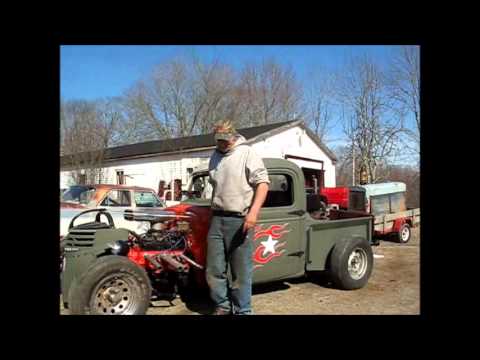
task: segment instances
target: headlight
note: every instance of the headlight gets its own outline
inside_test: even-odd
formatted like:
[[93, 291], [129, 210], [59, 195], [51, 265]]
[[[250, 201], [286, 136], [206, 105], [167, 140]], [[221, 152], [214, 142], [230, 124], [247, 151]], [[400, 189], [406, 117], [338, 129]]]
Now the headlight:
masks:
[[112, 254], [116, 255], [120, 255], [124, 256], [128, 254], [129, 248], [128, 242], [124, 240], [119, 240], [112, 243], [110, 243], [109, 246], [111, 250]]

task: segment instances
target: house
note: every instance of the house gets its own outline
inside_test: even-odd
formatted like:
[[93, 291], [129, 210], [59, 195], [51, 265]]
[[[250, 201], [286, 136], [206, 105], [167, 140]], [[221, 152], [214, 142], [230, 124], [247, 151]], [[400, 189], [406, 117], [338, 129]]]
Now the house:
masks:
[[[185, 188], [195, 167], [207, 164], [211, 155], [215, 148], [215, 142], [213, 134], [207, 134], [173, 139], [152, 141], [109, 148], [105, 150], [101, 183], [132, 185], [156, 189], [162, 197], [165, 188], [174, 181]], [[252, 146], [260, 156], [274, 158], [285, 158], [295, 163], [303, 169], [308, 183], [314, 186], [315, 181], [318, 186], [335, 187], [335, 164], [337, 160], [335, 156], [301, 120], [297, 120], [241, 129], [237, 131], [246, 138], [248, 144]], [[61, 158], [60, 188], [73, 184], [71, 173], [73, 169], [71, 159], [68, 155]], [[314, 176], [318, 178], [314, 181], [310, 178]]]

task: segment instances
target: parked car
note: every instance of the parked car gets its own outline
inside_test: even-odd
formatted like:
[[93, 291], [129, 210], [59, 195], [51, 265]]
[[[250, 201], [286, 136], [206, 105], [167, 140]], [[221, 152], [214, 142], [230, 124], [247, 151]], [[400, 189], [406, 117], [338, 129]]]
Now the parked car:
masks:
[[[129, 209], [152, 208], [160, 209], [165, 207], [164, 203], [158, 196], [154, 190], [149, 188], [133, 186], [105, 184], [94, 184], [92, 185], [77, 185], [71, 186], [62, 194], [60, 204], [60, 235], [63, 236], [68, 232], [68, 226], [71, 220], [74, 216], [87, 209], [102, 208], [110, 210], [114, 217], [116, 225], [128, 228], [133, 231], [144, 231], [149, 224], [147, 222], [135, 224], [124, 220], [123, 215], [124, 210]], [[78, 220], [78, 224], [92, 221], [94, 215], [90, 214]]]
[[[125, 219], [134, 222], [148, 220], [151, 224], [150, 230], [141, 234], [134, 234], [124, 229], [117, 229], [110, 217], [107, 222], [96, 221], [84, 226], [73, 224], [65, 240], [65, 264], [62, 282], [63, 304], [74, 314], [122, 315], [135, 314], [145, 314], [152, 298], [161, 298], [166, 294], [179, 292], [181, 296], [206, 287], [205, 276], [207, 234], [211, 217], [210, 191], [201, 186], [208, 186], [208, 171], [194, 173], [189, 190], [183, 194], [189, 198], [179, 204], [162, 210], [150, 209], [141, 212], [137, 210], [125, 210]], [[264, 159], [271, 182], [267, 198], [260, 212], [258, 222], [254, 231], [252, 260], [254, 265], [253, 282], [257, 284], [309, 275], [314, 277], [325, 271], [335, 287], [348, 290], [359, 289], [366, 285], [373, 269], [372, 234], [372, 216], [364, 213], [362, 217], [349, 218], [348, 211], [344, 211], [345, 217], [340, 220], [316, 217], [321, 201], [321, 195], [307, 193], [303, 171], [292, 162], [282, 159]]]
[[99, 206], [110, 208], [114, 207], [117, 208], [121, 207], [125, 208], [148, 207], [164, 207], [165, 205], [153, 189], [142, 187], [121, 185], [101, 184], [93, 185], [79, 185], [71, 186], [61, 195], [61, 207], [92, 208]]

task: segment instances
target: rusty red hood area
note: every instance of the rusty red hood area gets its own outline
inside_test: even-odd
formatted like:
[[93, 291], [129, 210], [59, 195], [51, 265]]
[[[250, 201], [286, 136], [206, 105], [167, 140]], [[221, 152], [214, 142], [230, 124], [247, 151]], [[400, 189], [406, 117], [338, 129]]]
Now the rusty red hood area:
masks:
[[188, 215], [187, 220], [190, 224], [191, 229], [190, 238], [191, 243], [190, 250], [197, 262], [203, 266], [206, 264], [206, 247], [207, 235], [209, 230], [211, 214], [211, 210], [209, 206], [200, 206], [181, 203], [164, 209], [165, 210], [174, 212], [178, 215]]

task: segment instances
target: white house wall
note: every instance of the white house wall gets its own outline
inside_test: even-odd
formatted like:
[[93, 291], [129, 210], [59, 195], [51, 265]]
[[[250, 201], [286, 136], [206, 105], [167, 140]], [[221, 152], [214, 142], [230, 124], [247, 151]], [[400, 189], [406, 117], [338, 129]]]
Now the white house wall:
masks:
[[[124, 160], [109, 161], [107, 166], [103, 168], [102, 183], [109, 184], [117, 184], [117, 171], [123, 171], [125, 176], [125, 181], [126, 185], [131, 185], [150, 188], [158, 191], [159, 182], [163, 180], [169, 183], [175, 179], [181, 179], [184, 186], [188, 183], [188, 177], [187, 168], [194, 168], [199, 165], [208, 161], [212, 151], [200, 151], [183, 154], [163, 155]], [[70, 175], [70, 171], [61, 171], [61, 184], [67, 181]]]
[[[186, 186], [189, 180], [188, 168], [194, 168], [200, 165], [207, 164], [213, 150], [202, 150], [200, 151], [161, 155], [125, 160], [110, 161], [104, 169], [104, 176], [101, 183], [117, 184], [116, 171], [123, 170], [126, 177], [126, 184], [151, 188], [157, 191], [160, 180], [168, 182], [178, 178], [182, 179], [182, 185]], [[300, 127], [296, 127], [251, 144], [258, 154], [264, 158], [285, 158], [285, 155], [291, 155], [323, 161], [325, 173], [325, 187], [335, 187], [335, 167], [330, 159]], [[306, 162], [302, 160], [288, 159], [301, 166], [320, 169], [322, 164], [315, 162]], [[70, 171], [61, 171], [61, 186], [70, 186]]]
[[64, 189], [69, 187], [70, 185], [74, 185], [74, 181], [70, 175], [70, 172], [68, 171], [61, 171], [60, 176], [60, 189]]
[[[295, 127], [255, 143], [251, 145], [259, 155], [265, 158], [285, 158], [286, 155], [290, 155], [317, 160], [323, 161], [323, 168], [325, 171], [325, 176], [324, 181], [325, 187], [336, 187], [335, 166], [331, 160], [308, 135], [305, 130], [299, 127]], [[316, 162], [311, 162], [294, 159], [288, 159], [301, 167], [307, 167], [315, 169], [321, 169], [321, 164]]]

